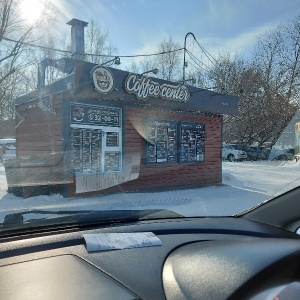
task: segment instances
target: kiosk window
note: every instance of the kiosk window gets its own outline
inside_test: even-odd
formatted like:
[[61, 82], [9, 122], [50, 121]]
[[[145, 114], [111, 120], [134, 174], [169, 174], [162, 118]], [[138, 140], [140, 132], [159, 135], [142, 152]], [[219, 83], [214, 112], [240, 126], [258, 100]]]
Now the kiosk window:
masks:
[[105, 170], [106, 172], [113, 171], [120, 171], [120, 152], [105, 152]]
[[205, 125], [200, 123], [188, 122], [181, 122], [179, 127], [180, 137], [180, 163], [199, 162], [203, 162], [205, 158]]
[[114, 147], [119, 146], [119, 133], [115, 132], [107, 132], [106, 141], [106, 146], [110, 147]]
[[177, 122], [173, 121], [154, 121], [152, 120], [147, 122], [148, 136], [146, 154], [146, 164], [167, 163], [177, 163], [177, 154], [176, 156], [177, 148]]

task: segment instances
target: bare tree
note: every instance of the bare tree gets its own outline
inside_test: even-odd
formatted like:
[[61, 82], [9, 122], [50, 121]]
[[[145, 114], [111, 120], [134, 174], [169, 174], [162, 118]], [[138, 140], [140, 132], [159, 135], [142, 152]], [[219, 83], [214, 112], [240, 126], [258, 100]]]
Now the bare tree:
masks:
[[283, 37], [283, 41], [284, 47], [282, 48], [281, 65], [285, 66], [283, 76], [286, 85], [285, 87], [287, 95], [289, 100], [296, 102], [298, 105], [300, 102], [299, 96], [300, 92], [300, 16], [298, 16], [284, 28]]
[[[140, 66], [140, 71], [141, 73], [156, 69], [159, 69], [159, 67], [159, 66], [156, 61], [156, 60], [152, 58], [146, 57], [145, 59], [141, 61]], [[161, 78], [161, 74], [160, 69], [158, 75], [151, 73], [150, 75], [154, 77], [158, 77]]]
[[161, 52], [165, 52], [167, 53], [157, 56], [155, 59], [157, 67], [160, 70], [159, 77], [166, 80], [176, 81], [180, 80], [181, 72], [181, 60], [180, 56], [181, 52], [177, 51], [173, 51], [180, 48], [180, 44], [177, 42], [173, 41], [172, 37], [167, 38], [169, 39], [164, 39], [160, 44], [158, 47], [158, 51]]
[[112, 44], [109, 40], [109, 31], [105, 31], [92, 19], [86, 29], [85, 50], [87, 54], [94, 54], [92, 55], [87, 55], [86, 58], [89, 62], [100, 64], [106, 61], [110, 60], [110, 58], [105, 57], [106, 55], [111, 56], [117, 54], [118, 48]]
[[[22, 0], [2, 0], [0, 3], [0, 96], [0, 120], [7, 119], [12, 117], [13, 105], [12, 99], [17, 95], [23, 91], [22, 87], [16, 88], [17, 81], [19, 84], [19, 73], [26, 67], [33, 62], [32, 49], [29, 45], [31, 42], [39, 40], [43, 34], [41, 31], [42, 25], [51, 20], [52, 16], [50, 13], [49, 18], [46, 16], [45, 11], [41, 13], [41, 18], [30, 24], [22, 15], [21, 8]], [[45, 8], [47, 13], [49, 8], [46, 4]]]
[[262, 73], [260, 87], [260, 101], [265, 104], [264, 109], [265, 118], [261, 122], [263, 129], [260, 135], [261, 142], [268, 140], [272, 143], [275, 143], [297, 111], [297, 105], [299, 102], [299, 90], [298, 86], [299, 80], [299, 56], [300, 52], [299, 45], [300, 29], [299, 17], [292, 22], [282, 25], [263, 37], [259, 38], [255, 52], [253, 61], [257, 68], [260, 68]]
[[151, 74], [151, 76], [166, 80], [173, 81], [179, 81], [181, 77], [181, 57], [180, 59], [181, 52], [176, 50], [180, 49], [180, 44], [173, 41], [172, 36], [167, 39], [165, 38], [158, 46], [157, 52], [164, 54], [161, 54], [144, 58], [135, 63], [134, 67], [135, 72], [140, 73], [146, 72], [150, 70], [157, 69], [159, 70], [158, 74]]
[[261, 145], [267, 141], [274, 144], [285, 129], [296, 112], [299, 106], [300, 70], [300, 17], [287, 24], [280, 26], [266, 35], [259, 37], [253, 54], [252, 58], [246, 60], [241, 57], [232, 57], [229, 55], [222, 55], [216, 60], [218, 61], [207, 74], [201, 74], [202, 82], [208, 82], [219, 92], [239, 96], [239, 115], [234, 117], [225, 116], [224, 131], [224, 139], [228, 142], [237, 142], [245, 145], [249, 145], [255, 142]]
[[[51, 31], [44, 32], [43, 39], [38, 41], [39, 47], [30, 48], [30, 55], [32, 62], [26, 69], [21, 69], [17, 72], [20, 76], [19, 87], [18, 91], [24, 93], [37, 88], [37, 65], [44, 57], [52, 61], [58, 60], [62, 58], [71, 56], [71, 51], [70, 38], [65, 36], [57, 35], [55, 29]], [[87, 36], [85, 40], [88, 47], [86, 51], [88, 53], [97, 55], [87, 55], [86, 58], [95, 63], [100, 63], [108, 59], [101, 55], [109, 55], [114, 51], [116, 51], [116, 47], [112, 47], [108, 39], [108, 32], [102, 32], [101, 28], [93, 21], [91, 21], [91, 28], [87, 31]], [[45, 69], [45, 84], [50, 84], [62, 77], [66, 74], [55, 67], [49, 67]]]
[[134, 73], [139, 73], [140, 71], [139, 72], [139, 67], [136, 61], [132, 60], [130, 65], [126, 67], [126, 71]]

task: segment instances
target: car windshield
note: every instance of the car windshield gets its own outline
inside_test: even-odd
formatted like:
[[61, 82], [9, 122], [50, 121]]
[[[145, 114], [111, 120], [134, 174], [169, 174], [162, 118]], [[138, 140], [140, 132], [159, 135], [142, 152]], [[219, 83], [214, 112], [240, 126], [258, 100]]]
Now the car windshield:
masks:
[[231, 216], [247, 210], [299, 186], [300, 172], [300, 116], [299, 112], [300, 78], [300, 9], [298, 0], [283, 1], [275, 0], [258, 1], [164, 0], [85, 1], [51, 0], [9, 0], [0, 2], [1, 22], [0, 41], [0, 225], [5, 228], [21, 228], [26, 225], [61, 224], [71, 222], [85, 222], [92, 219], [103, 220], [200, 216]]

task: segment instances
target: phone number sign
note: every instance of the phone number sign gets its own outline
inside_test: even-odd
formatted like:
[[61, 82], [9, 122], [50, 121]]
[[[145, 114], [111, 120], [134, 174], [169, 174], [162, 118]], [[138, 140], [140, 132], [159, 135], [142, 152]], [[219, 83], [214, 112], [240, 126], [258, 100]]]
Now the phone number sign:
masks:
[[71, 124], [78, 124], [91, 125], [104, 126], [121, 127], [121, 108], [106, 107], [100, 106], [87, 105], [76, 103], [70, 103], [70, 115], [71, 121], [70, 119]]

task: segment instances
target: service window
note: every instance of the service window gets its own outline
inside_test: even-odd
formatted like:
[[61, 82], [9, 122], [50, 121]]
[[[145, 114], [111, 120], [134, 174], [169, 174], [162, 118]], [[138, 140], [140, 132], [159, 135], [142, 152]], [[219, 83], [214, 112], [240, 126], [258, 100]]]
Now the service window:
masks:
[[118, 172], [122, 171], [122, 110], [119, 108], [99, 106], [74, 103], [70, 103], [71, 117], [70, 123], [71, 151], [71, 165], [72, 171], [79, 173], [101, 173]]
[[182, 121], [179, 125], [179, 132], [180, 136], [179, 141], [179, 163], [203, 162], [205, 158], [205, 125], [201, 123]]
[[153, 120], [147, 120], [147, 133], [146, 156], [146, 164], [172, 163], [177, 163], [177, 121]]

